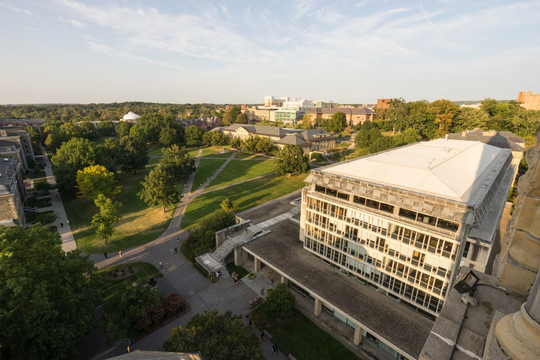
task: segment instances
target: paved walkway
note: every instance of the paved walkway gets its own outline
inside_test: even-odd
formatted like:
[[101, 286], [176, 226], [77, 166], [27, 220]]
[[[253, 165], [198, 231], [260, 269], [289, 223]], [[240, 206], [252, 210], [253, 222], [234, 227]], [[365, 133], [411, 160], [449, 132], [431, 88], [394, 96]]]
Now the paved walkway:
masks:
[[[62, 201], [60, 196], [58, 190], [50, 190], [50, 196], [52, 205], [48, 208], [40, 209], [40, 212], [50, 210], [54, 211], [58, 216], [57, 220], [51, 224], [57, 227], [61, 236], [62, 244], [62, 249], [66, 252], [76, 249], [76, 245]], [[56, 181], [51, 167], [51, 163], [44, 149], [43, 150], [44, 155], [43, 157], [45, 166], [44, 170], [45, 170], [47, 182], [52, 185], [56, 185]]]

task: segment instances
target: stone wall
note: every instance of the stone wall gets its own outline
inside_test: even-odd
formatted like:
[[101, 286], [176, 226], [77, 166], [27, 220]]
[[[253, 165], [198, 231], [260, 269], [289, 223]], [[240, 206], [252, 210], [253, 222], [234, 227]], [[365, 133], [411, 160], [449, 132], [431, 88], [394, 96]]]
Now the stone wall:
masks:
[[540, 267], [540, 211], [540, 166], [538, 162], [540, 155], [540, 126], [536, 133], [536, 145], [527, 151], [526, 158], [530, 168], [520, 179], [518, 185], [518, 197], [513, 214], [503, 240], [503, 246], [494, 267], [494, 273], [500, 280], [500, 285], [523, 295], [528, 293], [534, 281]]

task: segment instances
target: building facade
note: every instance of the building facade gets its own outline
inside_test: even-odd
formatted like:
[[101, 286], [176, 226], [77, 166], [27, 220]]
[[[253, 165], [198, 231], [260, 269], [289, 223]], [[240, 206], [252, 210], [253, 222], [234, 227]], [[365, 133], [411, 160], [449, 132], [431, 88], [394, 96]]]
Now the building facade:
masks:
[[309, 114], [314, 121], [317, 117], [318, 118], [325, 120], [329, 119], [338, 112], [342, 112], [345, 116], [346, 121], [348, 126], [353, 126], [364, 123], [366, 121], [373, 121], [375, 113], [374, 111], [366, 107], [353, 108], [351, 107], [338, 107], [334, 108], [315, 108], [307, 110], [305, 114]]
[[21, 163], [24, 169], [29, 169], [28, 162], [27, 164], [26, 158], [29, 158], [35, 161], [35, 158], [30, 137], [28, 133], [24, 129], [16, 127], [2, 127], [0, 130], [0, 140], [4, 144], [7, 142], [11, 143], [19, 149], [20, 153]]
[[520, 93], [519, 91], [517, 102], [519, 102], [525, 109], [530, 110], [540, 110], [540, 94], [534, 94], [530, 91], [524, 92], [526, 91], [521, 91]]
[[477, 142], [439, 139], [425, 143], [419, 143], [354, 160], [313, 170], [306, 180], [309, 184], [302, 192], [302, 204], [299, 236], [305, 249], [322, 260], [355, 276], [360, 280], [425, 315], [435, 317], [441, 310], [450, 285], [460, 265], [485, 267], [513, 174], [510, 151]]
[[15, 159], [5, 158], [0, 160], [0, 225], [24, 225], [25, 221], [23, 203], [26, 195], [22, 180], [20, 168], [22, 166]]

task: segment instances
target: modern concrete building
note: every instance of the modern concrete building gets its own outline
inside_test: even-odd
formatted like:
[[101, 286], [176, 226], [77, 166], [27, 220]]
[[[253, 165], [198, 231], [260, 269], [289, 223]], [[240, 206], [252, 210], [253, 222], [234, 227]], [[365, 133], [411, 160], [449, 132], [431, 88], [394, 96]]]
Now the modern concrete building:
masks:
[[24, 225], [25, 223], [23, 204], [26, 194], [21, 175], [20, 164], [17, 160], [9, 158], [0, 159], [0, 225]]
[[367, 284], [423, 314], [433, 318], [440, 312], [449, 289], [460, 266], [465, 265], [483, 271], [487, 263], [513, 175], [510, 151], [478, 142], [439, 139], [430, 142], [420, 143], [313, 170], [306, 180], [310, 184], [302, 191], [302, 209], [300, 225], [300, 237], [305, 249], [318, 258], [356, 277]]

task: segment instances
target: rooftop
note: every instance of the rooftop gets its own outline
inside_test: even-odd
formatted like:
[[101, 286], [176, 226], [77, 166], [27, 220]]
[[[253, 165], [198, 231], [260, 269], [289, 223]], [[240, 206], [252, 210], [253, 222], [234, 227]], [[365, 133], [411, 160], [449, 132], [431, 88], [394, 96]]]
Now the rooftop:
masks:
[[[268, 264], [284, 274], [295, 283], [316, 294], [332, 307], [352, 318], [360, 322], [366, 331], [377, 334], [400, 349], [405, 353], [417, 358], [429, 334], [433, 324], [427, 319], [410, 309], [379, 293], [373, 289], [346, 275], [342, 274], [316, 258], [303, 248], [302, 243], [299, 239], [299, 225], [291, 220], [285, 220], [273, 226], [269, 227], [270, 233], [245, 245], [244, 249], [254, 254]], [[249, 218], [249, 212], [242, 214], [242, 218]], [[279, 203], [270, 205], [275, 209]]]
[[311, 171], [347, 177], [352, 179], [385, 185], [418, 193], [427, 194], [464, 203], [471, 206], [479, 205], [507, 160], [511, 155], [510, 151], [476, 141], [438, 139], [432, 141], [418, 143], [382, 152], [345, 162], [316, 169]]

